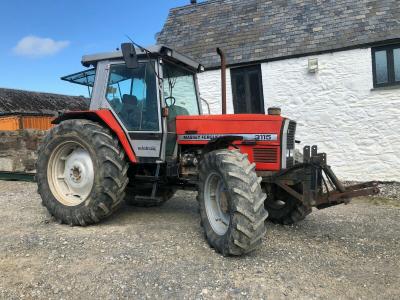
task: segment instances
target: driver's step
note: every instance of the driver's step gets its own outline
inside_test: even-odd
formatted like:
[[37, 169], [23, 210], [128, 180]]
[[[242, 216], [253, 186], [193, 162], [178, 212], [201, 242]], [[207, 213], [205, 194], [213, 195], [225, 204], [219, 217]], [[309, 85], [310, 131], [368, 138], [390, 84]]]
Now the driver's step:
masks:
[[163, 203], [164, 202], [164, 198], [163, 197], [159, 197], [141, 196], [135, 196], [134, 199], [135, 204], [142, 206], [155, 206]]
[[160, 177], [156, 176], [139, 175], [136, 175], [134, 179], [135, 182], [139, 182], [137, 181], [149, 183], [150, 182], [159, 182], [161, 181]]

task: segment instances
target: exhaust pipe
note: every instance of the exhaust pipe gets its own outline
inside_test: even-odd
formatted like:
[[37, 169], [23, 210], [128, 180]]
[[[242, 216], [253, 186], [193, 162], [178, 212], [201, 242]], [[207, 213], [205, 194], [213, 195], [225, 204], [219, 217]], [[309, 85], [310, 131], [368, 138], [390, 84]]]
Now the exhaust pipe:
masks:
[[222, 114], [226, 114], [226, 71], [226, 64], [225, 55], [223, 51], [219, 48], [216, 48], [217, 52], [220, 57], [221, 61], [221, 82], [222, 102]]

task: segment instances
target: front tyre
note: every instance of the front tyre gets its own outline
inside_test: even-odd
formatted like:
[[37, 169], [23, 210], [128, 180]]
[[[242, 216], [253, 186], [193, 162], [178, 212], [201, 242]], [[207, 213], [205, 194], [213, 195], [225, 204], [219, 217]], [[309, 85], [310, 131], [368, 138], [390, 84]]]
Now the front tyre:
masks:
[[37, 163], [37, 173], [38, 191], [42, 199], [42, 203], [59, 223], [84, 226], [99, 222], [113, 213], [119, 206], [125, 195], [125, 189], [128, 182], [127, 174], [128, 164], [125, 159], [125, 154], [118, 142], [107, 129], [97, 123], [87, 120], [67, 120], [50, 130], [39, 150], [39, 155]]
[[[265, 208], [268, 212], [269, 216], [268, 220], [276, 224], [291, 225], [299, 222], [303, 220], [312, 212], [311, 208], [306, 206], [300, 201], [289, 194], [285, 191], [277, 187], [275, 187], [274, 191], [268, 194], [267, 200], [265, 202]], [[301, 184], [293, 187], [297, 191], [301, 194], [302, 190]]]
[[201, 222], [204, 228], [207, 240], [210, 245], [225, 256], [234, 255], [241, 255], [250, 252], [259, 246], [266, 232], [264, 220], [269, 216], [264, 208], [264, 202], [267, 196], [262, 192], [260, 184], [261, 180], [257, 176], [255, 170], [255, 164], [250, 164], [246, 155], [243, 154], [236, 150], [221, 149], [205, 154], [199, 166], [199, 193], [198, 198], [200, 209]]

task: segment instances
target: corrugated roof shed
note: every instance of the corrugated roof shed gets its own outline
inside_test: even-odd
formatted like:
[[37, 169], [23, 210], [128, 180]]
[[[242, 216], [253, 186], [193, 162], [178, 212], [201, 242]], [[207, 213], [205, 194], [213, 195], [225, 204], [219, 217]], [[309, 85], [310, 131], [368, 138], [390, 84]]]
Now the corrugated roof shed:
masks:
[[261, 61], [328, 51], [370, 44], [393, 39], [400, 39], [400, 0], [245, 0], [210, 0], [198, 4], [172, 9], [164, 26], [158, 37], [158, 43], [168, 45], [190, 56], [209, 68], [219, 66], [219, 59], [215, 51], [217, 45], [226, 51], [228, 64], [238, 64], [253, 61]]
[[89, 99], [82, 97], [69, 96], [47, 93], [43, 93], [20, 90], [0, 88], [0, 115], [20, 114], [29, 115], [55, 115], [60, 111], [67, 110], [71, 110], [75, 111], [80, 110], [87, 110], [89, 107]]

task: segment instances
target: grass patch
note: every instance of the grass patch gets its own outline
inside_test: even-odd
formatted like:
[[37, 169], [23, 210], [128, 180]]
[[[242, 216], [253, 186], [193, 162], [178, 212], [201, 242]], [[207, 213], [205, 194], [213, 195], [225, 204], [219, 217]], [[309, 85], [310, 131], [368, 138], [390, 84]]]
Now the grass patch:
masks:
[[375, 196], [373, 197], [361, 197], [353, 199], [352, 202], [357, 203], [365, 203], [378, 206], [382, 206], [384, 205], [389, 206], [400, 207], [400, 201], [399, 199], [384, 197]]

